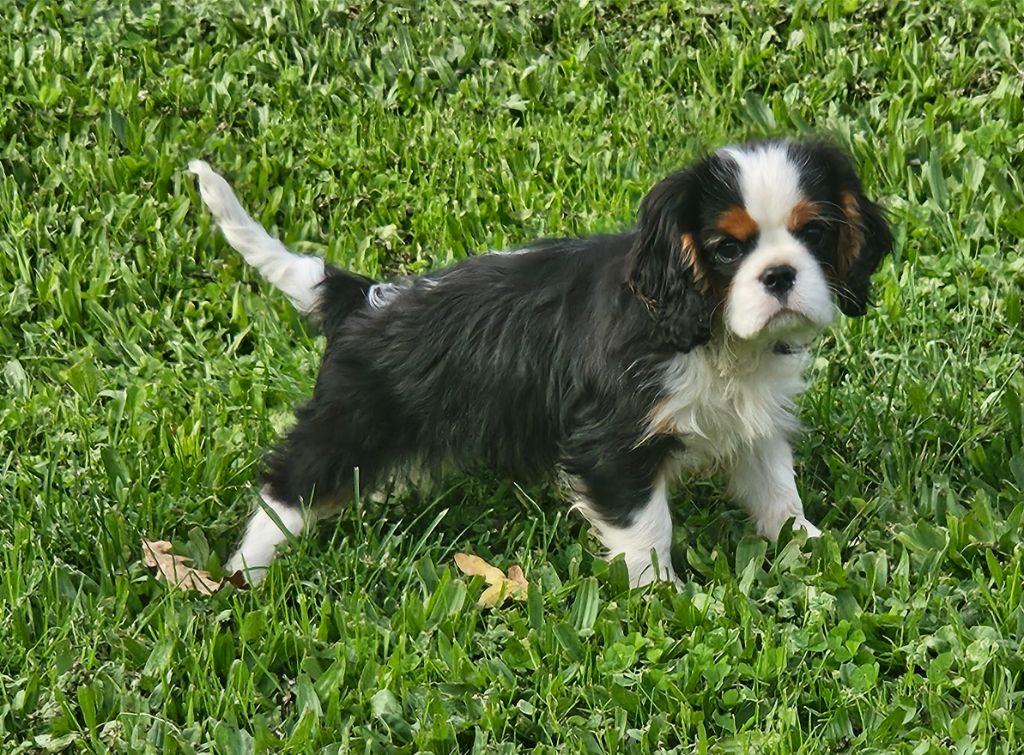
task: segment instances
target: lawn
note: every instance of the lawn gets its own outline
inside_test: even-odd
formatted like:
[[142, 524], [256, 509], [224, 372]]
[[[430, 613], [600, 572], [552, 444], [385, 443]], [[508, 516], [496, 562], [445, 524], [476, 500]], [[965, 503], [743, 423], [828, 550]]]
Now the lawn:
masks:
[[[97, 752], [1024, 753], [1024, 431], [1021, 322], [1024, 27], [1018, 2], [829, 2], [741, 3], [514, 2], [268, 3], [7, 0], [0, 44], [0, 750]], [[806, 431], [797, 446], [799, 483], [810, 515], [828, 531], [819, 541], [756, 539], [717, 481], [687, 480], [675, 495], [675, 565], [685, 584], [628, 591], [622, 562], [604, 563], [588, 530], [547, 487], [524, 488], [504, 479], [452, 479], [441, 487], [364, 500], [306, 540], [288, 546], [260, 589], [201, 596], [168, 590], [142, 563], [141, 537], [165, 538], [215, 572], [241, 534], [265, 448], [289, 425], [291, 408], [311, 390], [323, 340], [226, 245], [203, 210], [185, 163], [201, 156], [227, 175], [256, 217], [294, 246], [372, 276], [412, 274], [542, 235], [572, 235], [625, 228], [652, 182], [710, 148], [760, 135], [824, 135], [853, 153], [870, 193], [891, 211], [898, 246], [876, 276], [876, 305], [867, 318], [841, 323], [820, 343], [800, 412]], [[459, 575], [452, 558], [461, 549], [503, 568], [520, 563], [532, 585], [528, 601], [478, 609], [482, 581]]]

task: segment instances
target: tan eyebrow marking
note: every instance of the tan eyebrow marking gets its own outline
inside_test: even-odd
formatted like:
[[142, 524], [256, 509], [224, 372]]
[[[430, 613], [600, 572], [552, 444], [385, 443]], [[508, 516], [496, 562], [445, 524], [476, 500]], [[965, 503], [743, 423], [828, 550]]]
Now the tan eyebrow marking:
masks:
[[815, 219], [819, 216], [819, 209], [818, 204], [802, 197], [792, 208], [787, 224], [788, 231], [796, 231]]
[[740, 241], [747, 241], [759, 231], [759, 227], [757, 223], [747, 212], [744, 208], [737, 206], [732, 206], [724, 212], [720, 218], [717, 226], [718, 230], [731, 236]]

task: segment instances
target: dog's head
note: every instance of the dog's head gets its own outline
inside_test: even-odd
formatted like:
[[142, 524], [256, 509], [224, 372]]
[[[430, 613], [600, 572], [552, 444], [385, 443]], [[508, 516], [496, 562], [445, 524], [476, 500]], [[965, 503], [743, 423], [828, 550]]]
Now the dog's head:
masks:
[[636, 240], [629, 256], [627, 276], [630, 289], [644, 302], [654, 317], [657, 336], [667, 346], [684, 352], [709, 341], [718, 322], [733, 338], [779, 340], [813, 334], [830, 324], [837, 308], [849, 317], [865, 314], [870, 290], [870, 277], [892, 245], [892, 237], [882, 209], [867, 198], [849, 158], [831, 145], [768, 141], [725, 148], [657, 184], [642, 202]]

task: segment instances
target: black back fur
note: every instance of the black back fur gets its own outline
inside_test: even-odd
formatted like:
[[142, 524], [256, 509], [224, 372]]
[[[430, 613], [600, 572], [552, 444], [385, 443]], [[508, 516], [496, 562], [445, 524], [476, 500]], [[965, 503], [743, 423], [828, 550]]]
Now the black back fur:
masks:
[[[411, 284], [384, 308], [352, 307], [360, 286], [334, 274], [327, 279], [322, 312], [328, 343], [313, 397], [298, 413], [298, 422], [282, 446], [271, 455], [267, 477], [277, 497], [288, 502], [345, 499], [352, 482], [352, 467], [359, 467], [362, 482], [371, 486], [381, 472], [412, 462], [434, 470], [449, 464], [462, 468], [482, 466], [530, 480], [561, 464], [588, 487], [605, 489], [609, 519], [624, 516], [649, 489], [671, 441], [659, 438], [643, 444], [641, 435], [655, 392], [654, 367], [671, 351], [652, 333], [650, 312], [623, 281], [624, 259], [639, 244], [636, 233], [578, 239], [542, 241], [523, 254], [495, 254], [472, 258]], [[622, 480], [618, 490], [600, 483], [597, 477]]]

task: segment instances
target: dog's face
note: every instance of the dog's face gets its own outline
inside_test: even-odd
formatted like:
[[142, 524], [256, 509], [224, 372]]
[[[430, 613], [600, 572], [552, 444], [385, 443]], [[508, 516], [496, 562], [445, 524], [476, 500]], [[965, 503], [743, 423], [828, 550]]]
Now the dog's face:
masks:
[[630, 288], [651, 308], [660, 340], [683, 352], [708, 341], [717, 327], [742, 340], [801, 338], [815, 333], [832, 322], [837, 308], [849, 316], [863, 315], [867, 307], [871, 275], [892, 246], [892, 238], [881, 209], [867, 198], [847, 156], [827, 145], [771, 141], [722, 149], [699, 163], [666, 179], [655, 187], [642, 204], [636, 244], [631, 252], [628, 272]]

